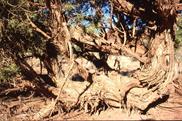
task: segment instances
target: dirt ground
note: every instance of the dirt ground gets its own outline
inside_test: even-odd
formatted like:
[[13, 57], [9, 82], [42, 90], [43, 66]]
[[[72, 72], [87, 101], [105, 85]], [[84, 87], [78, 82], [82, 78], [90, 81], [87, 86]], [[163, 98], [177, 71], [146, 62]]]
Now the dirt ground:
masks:
[[[180, 100], [182, 100], [182, 96], [177, 93], [173, 93], [166, 102], [156, 106], [156, 107], [151, 108], [147, 113], [148, 114], [141, 114], [139, 111], [135, 110], [130, 111], [126, 109], [114, 108], [109, 108], [104, 111], [101, 111], [99, 115], [98, 113], [92, 115], [87, 113], [82, 110], [78, 110], [67, 113], [60, 113], [50, 118], [45, 118], [45, 120], [96, 120], [182, 120], [182, 106]], [[49, 101], [45, 100], [47, 99], [40, 96], [39, 98], [39, 96], [32, 98], [28, 98], [29, 96], [28, 95], [30, 94], [23, 94], [28, 96], [26, 97], [20, 97], [14, 98], [12, 97], [11, 99], [1, 98], [0, 113], [0, 121], [6, 121], [10, 120], [14, 121], [21, 120], [29, 120], [33, 119], [32, 116], [39, 112], [43, 107], [49, 103]], [[180, 78], [182, 81], [182, 76]]]

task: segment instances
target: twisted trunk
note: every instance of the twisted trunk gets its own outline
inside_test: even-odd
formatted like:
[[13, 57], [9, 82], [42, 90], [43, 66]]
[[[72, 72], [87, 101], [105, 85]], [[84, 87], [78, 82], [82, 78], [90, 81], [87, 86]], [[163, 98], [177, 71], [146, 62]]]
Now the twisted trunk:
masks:
[[[144, 20], [146, 20], [153, 23], [154, 24], [152, 25], [157, 27], [155, 32], [154, 32], [150, 35], [153, 35], [152, 40], [148, 53], [148, 58], [150, 59], [150, 63], [147, 63], [144, 68], [136, 73], [135, 74], [135, 78], [136, 78], [141, 81], [142, 88], [134, 88], [130, 90], [127, 96], [127, 106], [132, 107], [136, 107], [146, 112], [152, 104], [159, 100], [162, 100], [166, 95], [170, 95], [170, 90], [169, 92], [168, 86], [173, 82], [174, 78], [175, 75], [176, 78], [176, 72], [174, 56], [174, 36], [175, 32], [174, 31], [174, 27], [176, 19], [175, 4], [173, 0], [157, 0], [154, 2], [143, 1], [143, 4], [138, 4], [134, 2], [130, 1], [122, 0], [118, 0], [120, 1], [114, 1], [114, 2], [119, 4], [120, 8], [116, 6], [115, 9], [120, 10], [118, 11], [123, 11], [127, 14], [132, 14], [135, 16], [139, 17]], [[150, 26], [149, 24], [146, 26]]]

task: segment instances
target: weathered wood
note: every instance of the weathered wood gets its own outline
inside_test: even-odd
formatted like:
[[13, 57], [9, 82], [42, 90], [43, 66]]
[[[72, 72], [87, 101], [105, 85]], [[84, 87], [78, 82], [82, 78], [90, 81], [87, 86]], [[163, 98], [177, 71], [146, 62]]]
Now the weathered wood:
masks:
[[177, 10], [180, 11], [182, 11], [182, 4], [181, 3], [176, 5], [177, 6]]

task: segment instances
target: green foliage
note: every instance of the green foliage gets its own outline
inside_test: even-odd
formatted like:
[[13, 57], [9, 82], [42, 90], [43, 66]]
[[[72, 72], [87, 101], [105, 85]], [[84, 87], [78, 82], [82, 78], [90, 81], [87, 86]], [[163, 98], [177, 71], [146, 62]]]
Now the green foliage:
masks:
[[65, 5], [63, 6], [65, 11], [70, 11], [74, 9], [76, 7], [74, 5], [70, 3], [65, 3], [67, 4], [63, 4]]
[[[28, 1], [22, 0], [18, 1], [14, 1], [8, 0], [10, 1], [0, 1], [0, 5], [2, 5], [1, 9], [3, 10], [0, 14], [1, 14], [0, 19], [0, 44], [4, 50], [8, 53], [16, 55], [20, 55], [21, 58], [25, 55], [32, 55], [40, 53], [44, 53], [43, 52], [45, 48], [45, 38], [35, 31], [30, 25], [30, 23], [26, 15], [27, 14], [38, 27], [46, 31], [46, 22], [42, 12], [42, 8], [40, 13], [38, 8], [33, 9], [33, 7], [29, 8], [28, 4]], [[45, 3], [41, 0], [37, 1], [40, 3]], [[4, 28], [2, 30], [1, 24], [2, 24]]]
[[26, 21], [21, 21], [15, 18], [16, 19], [10, 19], [8, 23], [7, 29], [10, 31], [21, 34], [23, 35], [32, 37], [33, 36], [32, 33], [32, 28], [29, 27], [27, 23], [29, 23], [25, 20]]
[[182, 17], [179, 17], [178, 20], [177, 25], [178, 25], [176, 33], [175, 46], [177, 47], [182, 45]]
[[84, 19], [84, 15], [78, 13], [76, 17], [76, 20], [80, 22], [81, 21]]
[[182, 29], [179, 29], [176, 33], [176, 38], [175, 42], [177, 45], [181, 45], [182, 43]]
[[[8, 47], [14, 49], [14, 52], [20, 55], [26, 55], [28, 53], [32, 54], [37, 53], [43, 53], [45, 47], [45, 43], [44, 38], [32, 29], [29, 25], [27, 20], [21, 21], [18, 19], [14, 18], [9, 20], [6, 30], [7, 33], [6, 34], [9, 38], [11, 40], [5, 39], [2, 41], [2, 45], [3, 43], [4, 47]], [[12, 45], [10, 47], [10, 42], [11, 44], [13, 40], [14, 41]], [[17, 49], [17, 53], [16, 51]]]
[[20, 69], [16, 66], [18, 65], [13, 64], [9, 64], [9, 65], [4, 66], [0, 68], [0, 81], [2, 82], [6, 81], [10, 81], [19, 74], [20, 74]]
[[100, 32], [100, 30], [99, 30], [97, 25], [93, 23], [94, 24], [91, 24], [86, 27], [85, 28], [85, 32], [90, 35], [94, 35], [99, 36]]
[[91, 34], [95, 33], [96, 29], [96, 26], [93, 24], [89, 25], [86, 29], [86, 32], [89, 34]]

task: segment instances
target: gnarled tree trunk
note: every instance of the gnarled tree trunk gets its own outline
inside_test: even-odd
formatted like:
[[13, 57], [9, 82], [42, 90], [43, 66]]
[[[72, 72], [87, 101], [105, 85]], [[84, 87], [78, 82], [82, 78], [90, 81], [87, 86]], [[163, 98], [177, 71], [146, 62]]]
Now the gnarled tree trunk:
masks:
[[149, 107], [152, 104], [161, 99], [165, 96], [170, 94], [168, 87], [173, 81], [175, 79], [173, 78], [176, 74], [175, 71], [174, 48], [174, 27], [176, 19], [176, 17], [175, 4], [173, 0], [165, 0], [147, 1], [143, 1], [143, 6], [142, 4], [138, 4], [132, 1], [118, 0], [120, 1], [115, 1], [115, 3], [119, 3], [119, 7], [116, 7], [117, 10], [126, 12], [126, 14], [132, 14], [135, 16], [137, 16], [142, 19], [153, 23], [153, 26], [157, 27], [156, 28], [156, 30], [152, 33], [153, 35], [151, 39], [152, 43], [151, 42], [150, 47], [148, 53], [148, 58], [150, 58], [150, 62], [145, 64], [145, 66], [142, 70], [137, 72], [135, 76], [141, 82], [142, 88], [135, 88], [131, 89], [127, 96], [127, 105], [129, 106], [136, 107], [144, 111], [146, 111]]

